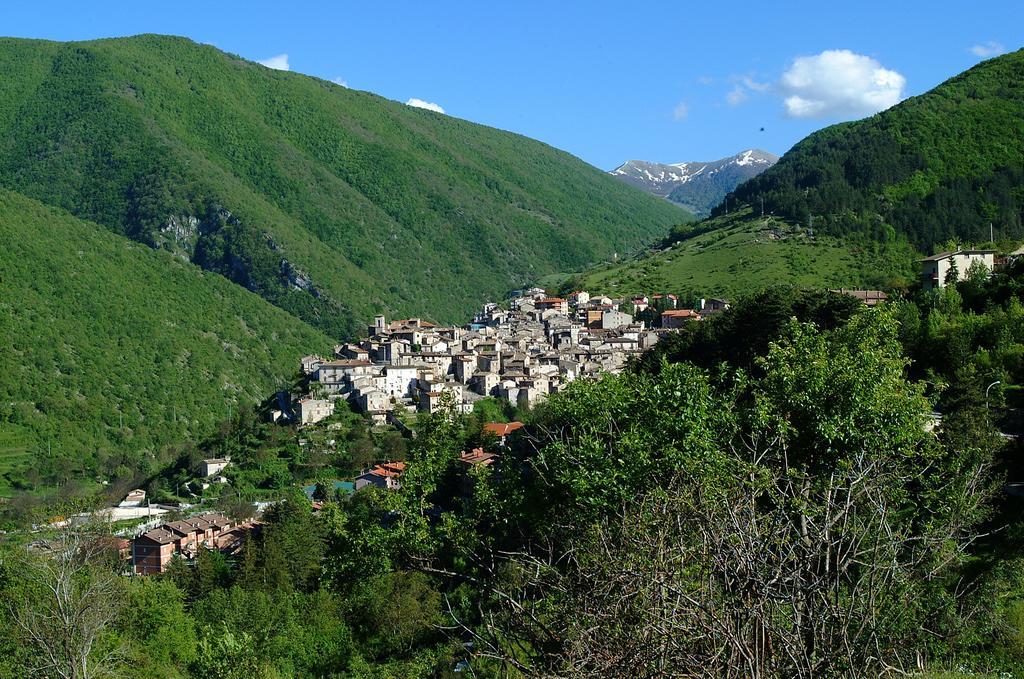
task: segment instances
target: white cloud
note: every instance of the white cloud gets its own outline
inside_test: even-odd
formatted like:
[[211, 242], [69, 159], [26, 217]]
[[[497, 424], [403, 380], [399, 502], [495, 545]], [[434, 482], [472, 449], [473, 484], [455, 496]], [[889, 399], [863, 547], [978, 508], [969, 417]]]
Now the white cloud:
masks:
[[731, 106], [738, 106], [748, 99], [748, 94], [745, 88], [738, 84], [726, 95], [726, 102]]
[[782, 75], [777, 87], [783, 97], [787, 115], [796, 118], [856, 118], [866, 116], [888, 108], [902, 100], [906, 81], [900, 73], [882, 67], [876, 59], [847, 50], [827, 50], [817, 55], [798, 57]]
[[697, 78], [698, 83], [705, 86], [710, 85], [714, 83], [714, 77], [704, 75]]
[[759, 82], [749, 75], [739, 77], [740, 82], [747, 88], [753, 91], [761, 93], [768, 91], [772, 85], [767, 82]]
[[405, 103], [408, 105], [413, 107], [426, 109], [440, 113], [445, 113], [445, 110], [439, 104], [416, 98], [411, 98]]
[[289, 59], [287, 54], [281, 54], [257, 62], [264, 66], [275, 70], [290, 71]]
[[681, 102], [673, 109], [673, 116], [674, 120], [679, 121], [685, 120], [689, 113], [689, 105], [685, 102]]
[[997, 56], [1006, 53], [1006, 49], [1004, 45], [996, 41], [989, 41], [984, 43], [972, 46], [969, 51], [976, 56], [983, 58], [988, 58]]
[[726, 94], [726, 102], [731, 106], [737, 106], [748, 100], [751, 93], [762, 94], [766, 92], [771, 88], [771, 84], [767, 82], [760, 82], [750, 75], [734, 75], [729, 77], [729, 82], [733, 83], [733, 87], [731, 91]]
[[346, 80], [345, 80], [339, 76], [331, 79], [333, 83], [343, 87], [348, 88], [348, 84]]

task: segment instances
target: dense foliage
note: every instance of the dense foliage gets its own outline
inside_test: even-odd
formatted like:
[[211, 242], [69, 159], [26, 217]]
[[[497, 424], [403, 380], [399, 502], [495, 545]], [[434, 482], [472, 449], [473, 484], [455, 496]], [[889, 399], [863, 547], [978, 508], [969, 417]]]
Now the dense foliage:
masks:
[[54, 487], [78, 480], [144, 478], [168, 463], [166, 445], [206, 438], [233, 407], [262, 400], [268, 392], [287, 382], [302, 354], [330, 347], [330, 339], [247, 291], [165, 252], [155, 251], [19, 195], [0, 190], [0, 308], [0, 486], [0, 495], [16, 488]]
[[756, 292], [740, 299], [729, 312], [710, 316], [705, 321], [686, 325], [677, 333], [668, 336], [638, 360], [636, 367], [645, 372], [658, 372], [665, 361], [672, 363], [689, 362], [711, 371], [723, 363], [750, 370], [755, 367], [756, 361], [767, 352], [770, 342], [777, 340], [792, 318], [829, 330], [841, 326], [861, 307], [861, 303], [848, 295], [831, 292], [823, 293], [809, 289], [790, 286], [781, 286]]
[[379, 311], [460, 321], [476, 304], [544, 274], [574, 269], [657, 237], [680, 217], [678, 209], [623, 185], [581, 161], [541, 143], [295, 73], [275, 71], [185, 39], [148, 35], [70, 44], [9, 39], [0, 41], [0, 184], [149, 244], [183, 253], [201, 266], [222, 274], [335, 337], [352, 335], [366, 318]]
[[[1018, 449], [995, 434], [991, 409], [973, 382], [942, 358], [958, 344], [932, 316], [963, 326], [991, 316], [1000, 336], [1016, 332], [1017, 275], [988, 280], [972, 279], [940, 295], [866, 310], [842, 296], [792, 289], [761, 293], [689, 331], [624, 374], [577, 382], [525, 417], [529, 426], [502, 444], [482, 433], [480, 416], [443, 412], [422, 418], [401, 451], [380, 448], [369, 456], [402, 455], [409, 464], [398, 491], [367, 489], [334, 497], [322, 492], [319, 513], [287, 481], [310, 480], [315, 446], [299, 447], [269, 424], [246, 425], [248, 414], [223, 430], [205, 449], [237, 459], [232, 484], [282, 495], [238, 559], [203, 551], [192, 565], [177, 561], [165, 576], [111, 580], [115, 562], [83, 558], [71, 570], [73, 602], [108, 601], [77, 623], [32, 636], [55, 603], [46, 593], [64, 537], [46, 534], [29, 553], [12, 543], [0, 550], [0, 583], [10, 615], [0, 619], [0, 644], [9, 644], [0, 669], [12, 676], [46, 663], [47, 639], [69, 639], [60, 654], [84, 658], [118, 676], [144, 670], [164, 676], [447, 676], [457, 669], [481, 676], [869, 676], [911, 673], [923, 667], [1017, 672], [1024, 666], [1020, 506], [996, 490], [1000, 474], [1013, 474]], [[339, 473], [365, 433], [351, 414], [302, 433], [309, 442], [324, 434], [340, 440], [325, 462]], [[498, 466], [471, 468], [457, 458], [476, 446], [501, 454]], [[989, 332], [979, 332], [966, 347], [972, 363], [982, 363]], [[938, 398], [945, 417], [933, 432], [928, 413]], [[909, 361], [924, 341], [935, 357]]]
[[[806, 225], [813, 218], [813, 228], [836, 236], [859, 232], [881, 241], [892, 240], [898, 233], [926, 253], [952, 237], [971, 242], [988, 241], [990, 222], [1000, 237], [1024, 236], [1024, 134], [1024, 50], [986, 61], [929, 91], [864, 120], [832, 126], [808, 136], [785, 155], [773, 168], [741, 186], [727, 198], [733, 207], [743, 203], [760, 206], [762, 198], [765, 210]], [[722, 204], [712, 214], [724, 215], [727, 207]]]

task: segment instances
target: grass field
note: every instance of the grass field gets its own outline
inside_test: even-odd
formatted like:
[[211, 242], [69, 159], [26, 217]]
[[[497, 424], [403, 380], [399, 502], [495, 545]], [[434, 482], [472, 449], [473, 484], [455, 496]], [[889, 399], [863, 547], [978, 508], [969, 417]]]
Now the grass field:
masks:
[[[605, 294], [622, 295], [657, 292], [691, 293], [695, 295], [732, 297], [773, 284], [786, 283], [816, 287], [883, 287], [912, 276], [914, 255], [908, 246], [859, 246], [833, 238], [814, 236], [805, 229], [771, 217], [755, 220], [742, 214], [720, 220], [719, 228], [676, 243], [666, 249], [603, 265], [563, 280], [563, 284]], [[549, 278], [544, 282], [550, 285], [556, 281]]]
[[0, 497], [9, 496], [12, 492], [9, 474], [22, 470], [31, 463], [36, 442], [31, 432], [16, 425], [4, 424], [0, 426]]

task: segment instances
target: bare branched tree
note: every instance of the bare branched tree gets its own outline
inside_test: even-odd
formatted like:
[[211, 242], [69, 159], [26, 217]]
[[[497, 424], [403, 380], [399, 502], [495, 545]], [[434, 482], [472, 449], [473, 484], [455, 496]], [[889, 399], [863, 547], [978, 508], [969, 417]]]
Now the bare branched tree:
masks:
[[565, 526], [580, 535], [561, 550], [498, 554], [489, 569], [496, 583], [490, 604], [479, 612], [484, 624], [473, 627], [479, 655], [495, 658], [534, 676], [810, 677], [902, 673], [921, 669], [920, 642], [930, 616], [929, 583], [959, 560], [972, 540], [974, 506], [983, 502], [986, 465], [978, 465], [956, 480], [964, 504], [924, 527], [898, 496], [919, 479], [909, 476], [909, 467], [868, 456], [857, 457], [828, 475], [817, 476], [781, 465], [756, 465], [762, 452], [748, 451], [747, 472], [725, 487], [710, 488], [682, 478], [666, 491], [657, 491], [595, 527]]
[[67, 679], [94, 679], [113, 675], [120, 658], [120, 650], [106, 635], [119, 612], [123, 601], [121, 582], [113, 567], [117, 552], [107, 532], [90, 527], [77, 527], [68, 523], [51, 539], [37, 545], [35, 549], [20, 556], [17, 566], [17, 586], [20, 598], [6, 602], [8, 614], [25, 642], [33, 649], [31, 666], [25, 670], [41, 676]]

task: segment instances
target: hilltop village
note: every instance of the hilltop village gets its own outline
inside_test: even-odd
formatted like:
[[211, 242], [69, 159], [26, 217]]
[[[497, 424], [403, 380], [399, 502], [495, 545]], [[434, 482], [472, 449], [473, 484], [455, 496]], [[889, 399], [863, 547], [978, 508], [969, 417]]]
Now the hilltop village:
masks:
[[[725, 299], [701, 299], [689, 309], [675, 294], [642, 295], [622, 300], [577, 291], [563, 298], [550, 296], [540, 287], [512, 293], [505, 308], [494, 303], [485, 304], [467, 326], [440, 326], [418, 318], [390, 321], [378, 314], [361, 342], [335, 346], [333, 359], [313, 355], [302, 357], [303, 395], [293, 402], [289, 392], [278, 392], [269, 419], [308, 431], [335, 414], [336, 408], [353, 408], [377, 424], [390, 424], [408, 432], [402, 414], [452, 408], [461, 413], [473, 413], [475, 403], [487, 397], [502, 399], [512, 407], [528, 409], [575, 380], [623, 371], [631, 357], [651, 348], [666, 335], [730, 308]], [[160, 524], [142, 489], [135, 489], [115, 510], [120, 518], [148, 518], [129, 547], [134, 574], [163, 573], [175, 555], [189, 556], [201, 545], [227, 553], [237, 549], [251, 530], [259, 530], [260, 521], [235, 523], [220, 514], [207, 512], [194, 519]], [[954, 278], [948, 271], [991, 271], [998, 263], [992, 250], [961, 250], [921, 259], [923, 286], [940, 288]], [[468, 493], [473, 481], [468, 469], [499, 464], [508, 437], [523, 426], [523, 422], [486, 422], [484, 432], [494, 437], [495, 449], [474, 448], [461, 453], [463, 491]], [[369, 485], [388, 490], [400, 489], [407, 464], [399, 459], [366, 466], [352, 481], [334, 482], [334, 491], [353, 492]], [[230, 458], [202, 459], [199, 489], [230, 482], [221, 472], [232, 463]], [[869, 308], [887, 300], [887, 294], [878, 290], [840, 289], [831, 291], [854, 297]], [[157, 506], [160, 515], [173, 508]], [[305, 489], [312, 499], [316, 486]]]
[[486, 397], [497, 397], [516, 407], [529, 408], [578, 378], [622, 371], [630, 358], [652, 347], [664, 336], [693, 321], [728, 308], [726, 300], [701, 300], [697, 309], [681, 309], [676, 295], [640, 296], [624, 301], [577, 291], [565, 298], [548, 296], [540, 287], [514, 293], [505, 309], [494, 303], [486, 304], [466, 327], [442, 327], [417, 318], [388, 322], [384, 315], [376, 316], [366, 338], [358, 343], [338, 345], [331, 360], [313, 355], [302, 358], [301, 369], [308, 378], [309, 392], [294, 404], [282, 404], [271, 417], [293, 419], [298, 425], [313, 424], [333, 414], [337, 400], [346, 400], [378, 422], [394, 421], [396, 411], [434, 412], [444, 404], [453, 404], [459, 412], [472, 412], [474, 402]]

